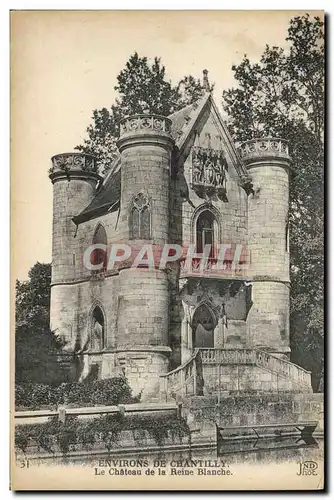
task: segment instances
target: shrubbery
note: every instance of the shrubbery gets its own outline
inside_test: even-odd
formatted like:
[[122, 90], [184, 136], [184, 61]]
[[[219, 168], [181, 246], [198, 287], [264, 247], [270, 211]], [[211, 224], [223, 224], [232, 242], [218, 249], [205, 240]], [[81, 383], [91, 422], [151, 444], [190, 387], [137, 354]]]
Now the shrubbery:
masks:
[[15, 406], [17, 410], [29, 409], [33, 410], [37, 409], [46, 408], [51, 409], [63, 404], [77, 406], [114, 405], [138, 402], [141, 396], [133, 397], [131, 389], [125, 378], [119, 377], [114, 377], [109, 379], [98, 380], [90, 382], [71, 382], [63, 383], [58, 386], [52, 386], [44, 384], [31, 383], [16, 385], [15, 390]]
[[67, 416], [65, 423], [59, 421], [58, 417], [50, 417], [47, 424], [27, 425], [18, 426], [15, 431], [15, 444], [24, 454], [30, 444], [35, 443], [40, 451], [45, 451], [53, 454], [58, 448], [63, 455], [67, 455], [76, 445], [88, 451], [96, 444], [104, 445], [109, 452], [119, 439], [122, 431], [130, 430], [135, 440], [139, 441], [138, 432], [142, 434], [146, 432], [161, 449], [168, 438], [181, 443], [184, 437], [190, 440], [190, 432], [185, 419], [181, 418], [152, 415], [153, 416], [125, 416], [121, 413], [102, 415], [93, 419], [81, 420], [74, 416]]

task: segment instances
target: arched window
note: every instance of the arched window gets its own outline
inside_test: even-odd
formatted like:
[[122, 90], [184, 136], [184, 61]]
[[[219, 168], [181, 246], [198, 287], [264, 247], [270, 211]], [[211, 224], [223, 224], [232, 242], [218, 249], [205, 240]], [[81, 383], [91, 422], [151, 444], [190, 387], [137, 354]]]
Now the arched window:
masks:
[[105, 325], [103, 312], [99, 306], [96, 306], [93, 311], [92, 315], [91, 332], [90, 342], [91, 350], [95, 351], [99, 351], [103, 349], [104, 345], [104, 331]]
[[215, 225], [216, 221], [213, 214], [210, 210], [206, 210], [201, 213], [197, 219], [196, 224], [196, 249], [197, 253], [203, 253], [204, 249], [204, 246], [209, 244], [211, 245], [211, 249], [209, 257], [214, 259], [215, 255]]
[[214, 348], [214, 330], [217, 324], [217, 320], [211, 310], [205, 304], [201, 304], [196, 310], [193, 317], [192, 323], [193, 345], [194, 348]]
[[130, 218], [130, 234], [132, 239], [151, 239], [151, 214], [149, 200], [144, 194], [140, 193], [133, 199], [132, 204]]
[[107, 237], [106, 232], [103, 226], [99, 224], [96, 229], [93, 238], [92, 244], [102, 244], [106, 246], [106, 250], [100, 249], [96, 249], [92, 252], [91, 259], [91, 264], [97, 265], [103, 263], [103, 266], [97, 271], [93, 271], [93, 273], [97, 273], [101, 272], [106, 271], [108, 258], [107, 257]]

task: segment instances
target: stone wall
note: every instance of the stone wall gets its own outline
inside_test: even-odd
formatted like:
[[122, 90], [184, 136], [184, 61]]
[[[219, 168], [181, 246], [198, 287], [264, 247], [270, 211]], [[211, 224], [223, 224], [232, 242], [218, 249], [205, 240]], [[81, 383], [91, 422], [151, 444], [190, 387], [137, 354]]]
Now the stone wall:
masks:
[[[248, 160], [248, 168], [254, 186], [255, 194], [249, 197], [248, 208], [248, 229], [250, 260], [250, 273], [253, 277], [252, 296], [253, 307], [250, 311], [247, 323], [250, 345], [257, 345], [286, 355], [290, 353], [289, 338], [289, 247], [287, 225], [288, 221], [289, 189], [288, 155], [284, 160], [276, 158], [274, 152], [269, 152], [272, 158], [255, 157]], [[271, 141], [262, 141], [269, 147]]]
[[289, 249], [287, 245], [287, 236], [286, 232], [289, 202], [289, 174], [284, 165], [280, 166], [275, 163], [273, 164], [269, 161], [264, 161], [259, 165], [250, 165], [248, 168], [257, 192], [254, 196], [250, 196], [248, 207], [248, 220], [249, 246], [251, 254], [251, 271], [254, 276], [268, 275], [283, 280], [289, 280]]
[[282, 392], [282, 393], [271, 393], [231, 396], [199, 396], [183, 399], [182, 414], [186, 419], [191, 430], [198, 430], [201, 436], [215, 436], [215, 423], [220, 427], [229, 426], [246, 426], [266, 424], [285, 424], [317, 420], [319, 422], [315, 433], [321, 433], [324, 429], [324, 409], [322, 393], [312, 394], [299, 393], [295, 394]]
[[271, 281], [268, 277], [268, 280], [253, 282], [251, 291], [252, 305], [247, 320], [248, 346], [255, 346], [268, 349], [274, 352], [288, 353], [290, 349], [289, 326], [289, 299], [290, 287], [288, 283], [276, 281]]
[[83, 281], [72, 284], [59, 284], [52, 287], [51, 300], [51, 329], [57, 333], [61, 333], [68, 342], [68, 347], [73, 349], [77, 342], [77, 347], [83, 348], [86, 343], [90, 333], [91, 317], [93, 309], [96, 305], [100, 306], [104, 314], [105, 320], [105, 335], [104, 344], [105, 348], [113, 348], [117, 346], [117, 339], [116, 335], [117, 327], [117, 298], [118, 276], [111, 276], [104, 279]]
[[71, 180], [66, 179], [55, 180], [53, 187], [53, 221], [52, 244], [52, 283], [72, 280], [76, 278], [77, 260], [78, 260], [77, 249], [77, 240], [75, 239], [76, 227], [71, 218], [76, 215], [88, 205], [94, 196], [96, 180], [70, 179]]
[[134, 396], [141, 394], [141, 401], [154, 400], [159, 398], [160, 380], [160, 375], [167, 372], [169, 368], [169, 360], [170, 348], [149, 347], [140, 347], [128, 348], [123, 350], [119, 349], [115, 352], [115, 366], [123, 372], [132, 390]]
[[130, 210], [133, 197], [141, 193], [145, 194], [148, 198], [151, 206], [151, 242], [159, 244], [167, 242], [169, 238], [169, 222], [168, 218], [169, 208], [169, 190], [170, 168], [170, 151], [159, 145], [155, 146], [143, 144], [133, 146], [122, 151], [121, 186], [121, 209], [119, 223], [119, 235], [121, 240], [128, 241], [131, 235], [129, 225]]
[[78, 226], [76, 237], [74, 242], [76, 255], [76, 263], [75, 276], [76, 280], [90, 278], [92, 272], [85, 268], [83, 261], [84, 253], [92, 243], [95, 231], [100, 223], [106, 231], [107, 239], [108, 253], [110, 250], [110, 245], [113, 243], [120, 243], [120, 237], [117, 230], [118, 216], [118, 211], [117, 211], [86, 221]]
[[293, 391], [297, 392], [301, 390], [300, 386], [291, 379], [257, 366], [253, 365], [231, 365], [203, 364], [203, 376], [205, 383], [205, 389], [206, 393], [212, 393], [222, 391], [258, 391], [262, 392], [271, 391]]
[[118, 292], [117, 329], [118, 347], [125, 351], [117, 356], [118, 363], [124, 364], [125, 373], [129, 380], [131, 386], [136, 393], [144, 389], [145, 394], [157, 392], [159, 385], [159, 374], [168, 372], [168, 360], [170, 352], [168, 327], [169, 323], [168, 312], [168, 280], [165, 271], [154, 269], [124, 269], [120, 271]]
[[120, 271], [119, 279], [118, 298], [118, 319], [117, 328], [118, 344], [124, 347], [143, 346], [168, 346], [168, 283], [166, 273], [161, 270], [139, 269], [125, 269]]

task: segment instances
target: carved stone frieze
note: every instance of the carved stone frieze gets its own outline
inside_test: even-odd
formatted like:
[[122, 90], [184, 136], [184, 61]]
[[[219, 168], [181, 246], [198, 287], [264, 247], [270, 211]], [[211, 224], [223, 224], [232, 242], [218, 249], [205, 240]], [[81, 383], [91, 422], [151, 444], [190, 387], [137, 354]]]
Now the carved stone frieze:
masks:
[[165, 117], [157, 115], [144, 114], [140, 114], [124, 118], [120, 123], [120, 137], [127, 133], [140, 132], [150, 131], [161, 132], [165, 132], [170, 133], [171, 127], [171, 120]]
[[216, 196], [224, 201], [227, 201], [226, 190], [226, 173], [228, 170], [228, 165], [223, 150], [216, 150], [209, 148], [202, 148], [196, 146], [192, 148], [192, 162], [191, 185], [192, 189], [201, 197], [211, 199]]
[[74, 171], [80, 171], [93, 172], [97, 173], [98, 170], [96, 158], [91, 155], [83, 153], [66, 153], [62, 154], [59, 154], [52, 157], [52, 166], [49, 171], [50, 174], [59, 171], [67, 172]]
[[254, 160], [254, 158], [258, 158], [269, 157], [274, 158], [282, 158], [288, 160], [290, 160], [288, 144], [287, 140], [275, 138], [265, 138], [263, 139], [254, 139], [247, 141], [241, 145], [240, 150], [240, 154], [243, 161], [246, 162]]

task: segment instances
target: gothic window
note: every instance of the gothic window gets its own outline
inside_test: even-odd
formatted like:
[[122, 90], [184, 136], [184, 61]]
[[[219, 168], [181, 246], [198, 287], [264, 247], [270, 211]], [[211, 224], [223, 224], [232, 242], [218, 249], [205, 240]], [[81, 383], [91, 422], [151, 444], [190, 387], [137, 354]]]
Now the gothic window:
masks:
[[[93, 273], [104, 271], [107, 269], [107, 250], [100, 249], [96, 249], [92, 252], [91, 261], [92, 264], [97, 265], [103, 263], [102, 268], [97, 271], [93, 271]], [[107, 237], [106, 232], [103, 226], [99, 224], [96, 229], [93, 238], [92, 244], [103, 244], [107, 247]]]
[[132, 239], [150, 239], [151, 235], [151, 214], [150, 205], [147, 197], [140, 192], [133, 200], [131, 209], [130, 224], [130, 233]]
[[217, 323], [216, 319], [213, 314], [205, 304], [201, 304], [196, 310], [193, 317], [192, 325], [193, 343], [193, 347], [198, 348], [214, 348], [214, 330]]
[[103, 349], [104, 345], [104, 316], [102, 311], [100, 307], [96, 306], [93, 311], [92, 315], [91, 334], [91, 350], [95, 351], [99, 351]]
[[197, 219], [196, 224], [196, 249], [197, 253], [203, 253], [205, 245], [211, 244], [211, 249], [209, 257], [212, 258], [214, 257], [215, 235], [215, 218], [213, 214], [210, 210], [206, 210], [201, 213]]
[[288, 252], [289, 252], [289, 223], [287, 219], [285, 226], [285, 251]]

